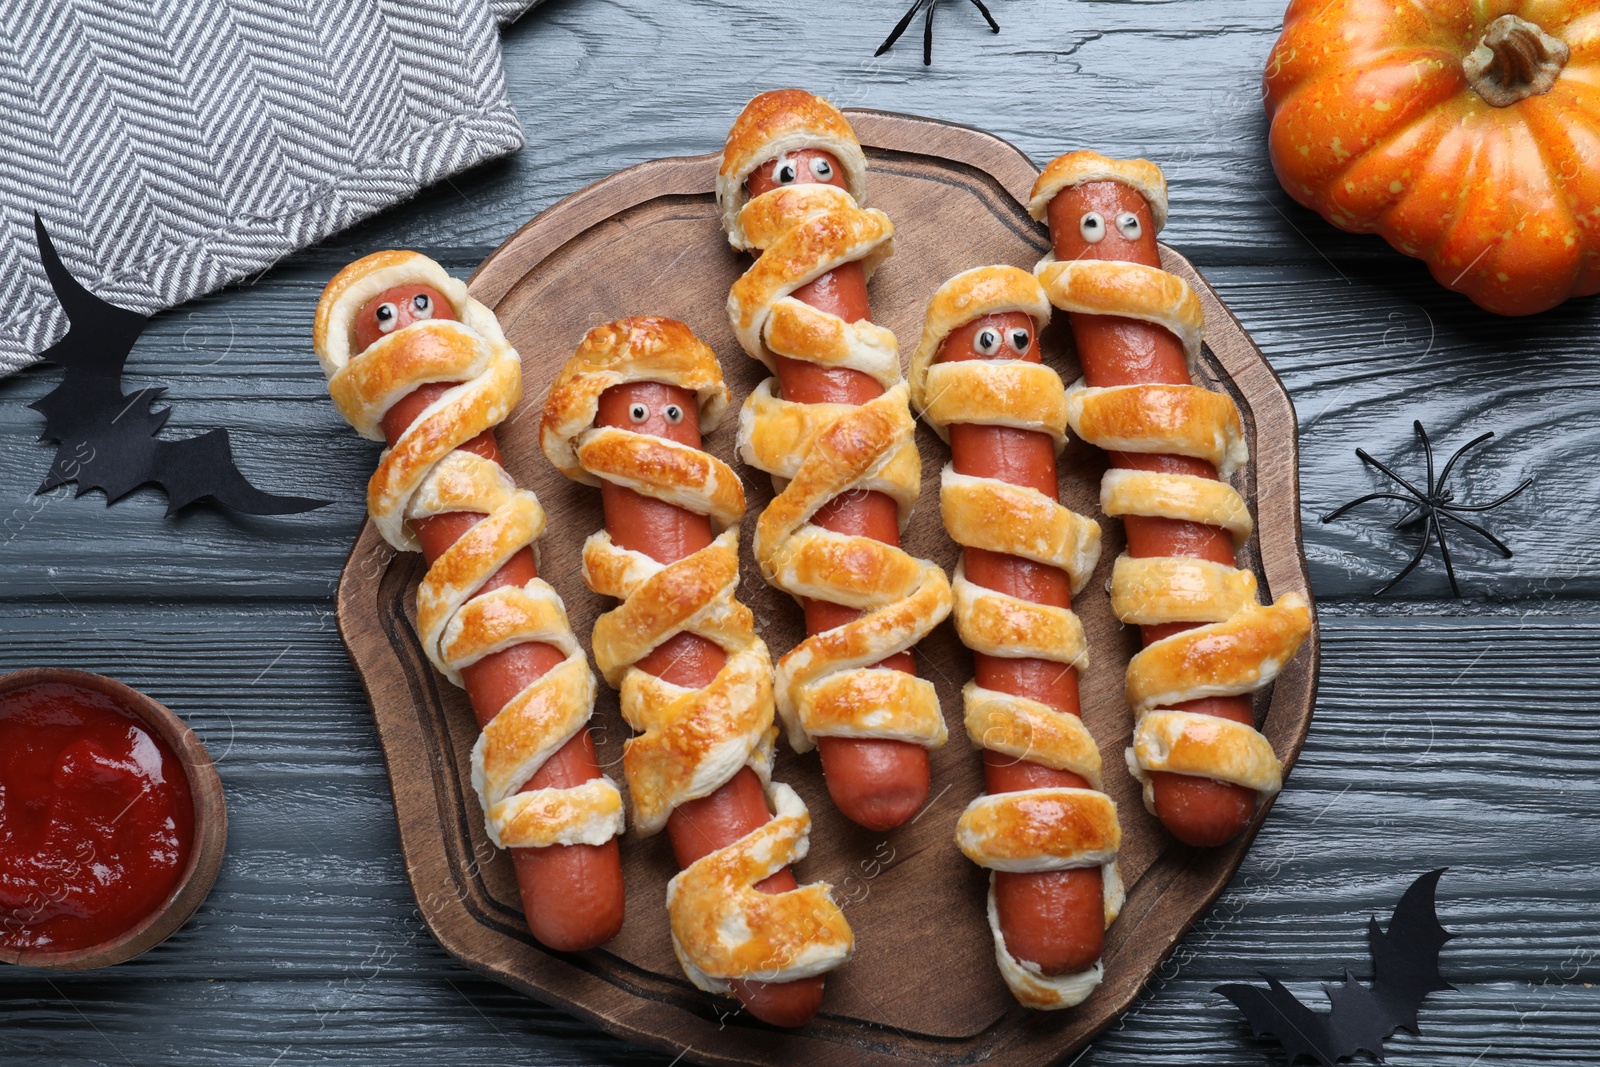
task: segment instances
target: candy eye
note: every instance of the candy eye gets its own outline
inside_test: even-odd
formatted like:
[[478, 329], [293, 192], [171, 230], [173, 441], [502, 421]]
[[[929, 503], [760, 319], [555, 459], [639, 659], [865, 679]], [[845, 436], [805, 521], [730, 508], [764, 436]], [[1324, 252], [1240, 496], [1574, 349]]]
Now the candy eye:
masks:
[[431, 298], [426, 293], [418, 293], [413, 296], [412, 301], [413, 310], [415, 319], [430, 319], [433, 314]]
[[678, 404], [668, 404], [663, 410], [663, 414], [665, 419], [669, 424], [676, 425], [682, 422], [683, 416], [683, 410]]
[[810, 160], [809, 166], [812, 173], [820, 182], [826, 183], [831, 179], [834, 173], [832, 164], [826, 159], [819, 157], [815, 157]]
[[1099, 212], [1090, 211], [1084, 214], [1080, 221], [1080, 234], [1085, 241], [1092, 244], [1097, 243], [1104, 238], [1106, 231], [1105, 221]]
[[398, 310], [393, 302], [385, 302], [376, 309], [375, 316], [380, 332], [386, 334], [392, 332], [398, 324]]
[[1131, 212], [1123, 212], [1116, 217], [1116, 225], [1121, 236], [1128, 241], [1135, 241], [1139, 239], [1142, 233], [1142, 229], [1138, 216]]
[[633, 403], [629, 409], [629, 417], [631, 421], [636, 424], [643, 423], [649, 418], [650, 412], [648, 406], [642, 403]]
[[986, 356], [993, 356], [999, 352], [1002, 342], [1002, 338], [999, 331], [989, 326], [979, 330], [975, 338], [974, 343], [976, 350]]
[[1029, 332], [1024, 329], [1018, 328], [1012, 330], [1009, 337], [1010, 347], [1019, 354], [1026, 353], [1030, 347], [1032, 338]]
[[792, 184], [798, 179], [798, 169], [792, 160], [782, 159], [776, 163], [772, 172], [772, 180], [780, 185], [787, 185]]

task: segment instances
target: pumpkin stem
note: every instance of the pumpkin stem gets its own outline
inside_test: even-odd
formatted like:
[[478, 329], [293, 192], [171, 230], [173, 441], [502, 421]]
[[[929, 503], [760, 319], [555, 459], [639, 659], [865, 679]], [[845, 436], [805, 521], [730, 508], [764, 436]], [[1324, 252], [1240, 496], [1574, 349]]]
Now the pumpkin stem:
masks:
[[1506, 107], [1528, 97], [1549, 92], [1569, 58], [1570, 50], [1567, 44], [1543, 31], [1539, 26], [1515, 15], [1506, 14], [1494, 20], [1475, 49], [1463, 61], [1463, 71], [1470, 85], [1486, 102], [1495, 107]]

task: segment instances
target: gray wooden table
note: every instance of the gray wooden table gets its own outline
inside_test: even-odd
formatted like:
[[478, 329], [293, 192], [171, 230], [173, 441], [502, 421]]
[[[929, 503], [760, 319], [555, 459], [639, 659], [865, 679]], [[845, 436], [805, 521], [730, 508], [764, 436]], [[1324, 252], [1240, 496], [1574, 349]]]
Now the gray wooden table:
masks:
[[[1444, 971], [1460, 989], [1428, 999], [1421, 1037], [1399, 1036], [1387, 1046], [1393, 1065], [1600, 1063], [1600, 786], [1600, 554], [1597, 550], [1600, 368], [1594, 342], [1600, 303], [1584, 300], [1531, 320], [1496, 319], [1435, 286], [1418, 263], [1326, 225], [1282, 194], [1266, 160], [1258, 82], [1285, 0], [992, 0], [1004, 32], [993, 37], [967, 4], [941, 6], [933, 68], [922, 67], [916, 33], [882, 60], [871, 54], [907, 0], [790, 3], [551, 0], [505, 32], [508, 78], [531, 143], [518, 157], [452, 180], [239, 286], [157, 317], [130, 360], [130, 381], [169, 383], [173, 434], [227, 424], [246, 469], [266, 488], [336, 500], [311, 516], [253, 520], [199, 506], [171, 521], [148, 489], [107, 511], [98, 497], [33, 496], [50, 454], [34, 441], [42, 419], [24, 406], [50, 388], [55, 373], [35, 370], [0, 383], [1, 668], [62, 664], [104, 672], [151, 693], [186, 717], [216, 755], [232, 808], [229, 853], [214, 892], [186, 929], [143, 958], [106, 972], [55, 976], [11, 967], [0, 972], [0, 1061], [8, 1064], [668, 1064], [674, 1057], [630, 1046], [470, 973], [440, 951], [420, 924], [398, 853], [387, 785], [369, 714], [332, 622], [333, 585], [363, 517], [363, 487], [376, 455], [333, 412], [310, 347], [310, 316], [321, 285], [344, 262], [381, 247], [416, 247], [463, 276], [524, 220], [581, 185], [648, 157], [714, 151], [743, 101], [763, 89], [796, 83], [845, 104], [931, 115], [995, 131], [1041, 161], [1074, 146], [1158, 160], [1172, 183], [1171, 224], [1163, 236], [1205, 272], [1277, 367], [1301, 418], [1306, 537], [1325, 641], [1318, 717], [1291, 781], [1233, 884], [1138, 1003], [1079, 1063], [1263, 1065], [1269, 1053], [1211, 987], [1269, 970], [1311, 998], [1347, 966], [1368, 977], [1365, 927], [1422, 871], [1445, 865], [1440, 916], [1459, 937], [1444, 950]], [[1455, 555], [1467, 599], [1452, 600], [1436, 556], [1388, 599], [1369, 594], [1408, 559], [1415, 533], [1389, 533], [1381, 506], [1328, 526], [1317, 516], [1378, 484], [1351, 454], [1357, 444], [1415, 470], [1414, 417], [1448, 450], [1487, 428], [1499, 436], [1459, 478], [1462, 490], [1484, 500], [1532, 475], [1536, 485], [1490, 520], [1518, 552], [1509, 563], [1474, 545]]]

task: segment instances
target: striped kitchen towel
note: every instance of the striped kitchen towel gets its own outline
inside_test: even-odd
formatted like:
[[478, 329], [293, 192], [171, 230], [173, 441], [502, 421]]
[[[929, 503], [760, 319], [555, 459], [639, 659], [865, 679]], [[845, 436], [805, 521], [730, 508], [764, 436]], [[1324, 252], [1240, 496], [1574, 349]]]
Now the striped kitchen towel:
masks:
[[531, 5], [528, 0], [8, 0], [0, 3], [0, 338], [0, 375], [28, 365], [67, 327], [38, 261], [31, 216], [40, 213], [69, 269], [102, 298], [148, 314], [262, 270], [284, 256], [476, 163], [520, 149], [524, 137], [506, 92], [496, 23], [510, 21]]

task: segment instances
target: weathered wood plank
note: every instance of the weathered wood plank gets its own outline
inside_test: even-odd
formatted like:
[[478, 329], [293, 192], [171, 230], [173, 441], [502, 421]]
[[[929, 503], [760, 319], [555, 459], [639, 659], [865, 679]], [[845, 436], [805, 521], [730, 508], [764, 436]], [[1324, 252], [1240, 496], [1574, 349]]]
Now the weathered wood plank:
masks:
[[[1350, 599], [1334, 610], [1382, 610], [1367, 597], [1406, 564], [1421, 533], [1416, 526], [1396, 533], [1388, 528], [1406, 509], [1392, 501], [1368, 505], [1324, 526], [1320, 516], [1364, 493], [1395, 488], [1353, 454], [1358, 445], [1420, 488], [1427, 484], [1423, 456], [1411, 424], [1419, 418], [1428, 430], [1439, 467], [1455, 450], [1488, 429], [1497, 437], [1469, 454], [1448, 482], [1461, 502], [1489, 502], [1532, 476], [1534, 485], [1503, 507], [1478, 518], [1510, 544], [1517, 555], [1507, 561], [1473, 533], [1451, 529], [1458, 578], [1466, 596], [1521, 611], [1568, 610], [1561, 603], [1600, 595], [1600, 550], [1589, 533], [1600, 519], [1600, 494], [1588, 489], [1594, 457], [1600, 454], [1600, 421], [1592, 400], [1600, 372], [1590, 355], [1594, 324], [1578, 307], [1564, 308], [1531, 323], [1484, 314], [1454, 315], [1429, 280], [1379, 268], [1345, 282], [1308, 267], [1215, 268], [1206, 272], [1286, 382], [1300, 419], [1303, 522], [1313, 585], [1325, 610], [1333, 598]], [[1450, 591], [1436, 548], [1422, 567], [1391, 596], [1412, 601], [1436, 600]]]
[[[0, 973], [0, 1055], [8, 1063], [396, 1063], [668, 1064], [457, 968], [414, 921], [368, 714], [329, 621], [331, 586], [362, 517], [361, 491], [376, 448], [353, 438], [328, 405], [309, 347], [308, 315], [320, 284], [348, 259], [383, 246], [420, 247], [463, 274], [531, 215], [593, 179], [645, 158], [714, 150], [744, 99], [775, 84], [805, 84], [847, 104], [926, 114], [991, 129], [1041, 160], [1072, 146], [1153, 158], [1167, 169], [1174, 195], [1169, 240], [1209, 276], [1285, 377], [1301, 416], [1307, 544], [1326, 629], [1321, 705], [1303, 756], [1238, 879], [1185, 943], [1170, 975], [1080, 1063], [1272, 1063], [1210, 986], [1270, 969], [1308, 999], [1347, 962], [1363, 975], [1363, 926], [1418, 870], [1449, 863], [1440, 910], [1457, 933], [1444, 959], [1464, 990], [1430, 999], [1422, 1036], [1390, 1042], [1393, 1064], [1590, 1064], [1599, 1005], [1593, 890], [1600, 858], [1593, 779], [1600, 629], [1597, 576], [1589, 457], [1596, 455], [1592, 340], [1600, 305], [1590, 299], [1530, 320], [1497, 320], [1433, 286], [1424, 269], [1372, 238], [1344, 235], [1287, 200], [1265, 158], [1258, 74], [1282, 18], [1283, 0], [1221, 4], [1019, 0], [993, 5], [1005, 32], [993, 37], [965, 4], [940, 6], [934, 68], [921, 68], [916, 31], [881, 61], [869, 55], [905, 5], [633, 4], [554, 0], [507, 32], [508, 81], [531, 138], [526, 152], [459, 177], [286, 262], [259, 280], [159, 317], [132, 359], [132, 380], [170, 383], [174, 432], [232, 426], [244, 469], [266, 488], [336, 500], [313, 516], [254, 521], [200, 509], [168, 525], [153, 491], [106, 511], [96, 499], [39, 503], [30, 495], [49, 457], [25, 403], [49, 387], [37, 372], [0, 382], [0, 603], [6, 634], [0, 666], [67, 663], [105, 671], [151, 692], [187, 716], [219, 755], [234, 814], [231, 851], [213, 898], [177, 938], [123, 970], [53, 980], [8, 968]], [[1473, 547], [1457, 556], [1464, 586], [1487, 600], [1448, 604], [1436, 560], [1391, 604], [1365, 596], [1405, 560], [1407, 543], [1380, 530], [1381, 510], [1322, 528], [1319, 511], [1376, 487], [1350, 450], [1414, 460], [1409, 425], [1419, 414], [1448, 448], [1489, 427], [1501, 436], [1462, 484], [1487, 497], [1531, 473], [1540, 482], [1491, 521], [1519, 552], [1508, 565]], [[1449, 611], [1505, 617], [1404, 618]]]
[[[1164, 166], [1174, 189], [1172, 218], [1165, 239], [1201, 264], [1313, 264], [1333, 277], [1377, 262], [1405, 268], [1420, 280], [1427, 272], [1374, 237], [1345, 234], [1293, 203], [1277, 184], [1266, 154], [1260, 76], [1283, 22], [1284, 0], [1252, 0], [1224, 5], [1171, 2], [1011, 0], [994, 8], [1003, 32], [991, 35], [975, 11], [950, 5], [938, 12], [934, 67], [923, 68], [916, 28], [884, 58], [872, 56], [904, 4], [767, 6], [728, 0], [690, 5], [607, 4], [567, 0], [546, 5], [504, 33], [508, 85], [531, 141], [524, 153], [478, 169], [325, 243], [335, 266], [357, 250], [405, 240], [420, 248], [488, 251], [537, 210], [615, 169], [652, 158], [717, 150], [738, 107], [762, 88], [801, 84], [842, 104], [919, 114], [977, 126], [1010, 140], [1040, 163], [1070, 148], [1093, 147], [1110, 154], [1145, 156]], [[1470, 309], [1465, 298], [1449, 297], [1452, 309]]]
[[[1451, 866], [1440, 892], [1441, 916], [1459, 938], [1446, 948], [1446, 970], [1465, 990], [1430, 1000], [1423, 1037], [1397, 1046], [1398, 1063], [1466, 1062], [1492, 1044], [1482, 1063], [1571, 1063], [1600, 1006], [1593, 946], [1600, 943], [1600, 918], [1591, 905], [1600, 849], [1596, 692], [1600, 690], [1600, 619], [1532, 620], [1327, 618], [1319, 715], [1288, 786], [1229, 891], [1187, 937], [1153, 993], [1095, 1047], [1101, 1063], [1164, 1063], [1197, 1049], [1185, 1062], [1252, 1065], [1262, 1054], [1210, 986], [1270, 969], [1307, 996], [1346, 964], [1366, 975], [1365, 918], [1386, 914], [1412, 876], [1435, 866]], [[1, 1048], [24, 1061], [67, 1046], [90, 1062], [106, 1055], [78, 1010], [133, 1062], [173, 1062], [176, 1047], [195, 1060], [271, 1063], [319, 1059], [335, 1046], [352, 1064], [392, 1062], [397, 1050], [424, 1042], [440, 1064], [493, 1055], [536, 1063], [667, 1062], [593, 1035], [568, 1019], [461, 971], [424, 933], [403, 873], [368, 711], [322, 603], [241, 606], [35, 606], [10, 612], [0, 668], [54, 661], [106, 672], [149, 692], [185, 716], [209, 742], [229, 794], [233, 840], [215, 892], [185, 931], [137, 962], [114, 972], [54, 977], [55, 991], [34, 973], [8, 967], [0, 974]], [[164, 1029], [143, 1026], [152, 1010], [164, 1013]]]
[[[1282, 375], [1297, 406], [1301, 427], [1303, 521], [1313, 583], [1324, 613], [1455, 611], [1437, 552], [1395, 592], [1396, 609], [1369, 596], [1407, 561], [1419, 532], [1387, 530], [1400, 506], [1377, 503], [1326, 526], [1317, 519], [1337, 505], [1382, 486], [1352, 453], [1359, 444], [1409, 477], [1423, 475], [1411, 423], [1420, 417], [1433, 437], [1441, 459], [1487, 428], [1498, 436], [1450, 480], [1462, 500], [1488, 501], [1531, 475], [1534, 487], [1485, 519], [1518, 553], [1507, 562], [1474, 536], [1457, 530], [1455, 564], [1471, 610], [1563, 613], [1576, 601], [1600, 599], [1600, 548], [1588, 534], [1600, 521], [1600, 494], [1582, 491], [1600, 446], [1600, 421], [1591, 399], [1600, 383], [1588, 317], [1574, 309], [1545, 315], [1535, 344], [1526, 321], [1476, 315], [1453, 319], [1428, 280], [1377, 269], [1347, 282], [1307, 266], [1201, 267]], [[378, 447], [351, 434], [330, 404], [310, 347], [309, 313], [332, 268], [296, 262], [274, 272], [259, 284], [206, 298], [156, 319], [134, 353], [128, 390], [158, 382], [169, 384], [173, 436], [224, 424], [234, 431], [241, 466], [266, 488], [330, 499], [333, 505], [308, 515], [256, 520], [198, 506], [169, 522], [160, 494], [150, 488], [107, 510], [98, 492], [82, 499], [31, 495], [49, 460], [49, 448], [33, 443], [42, 417], [24, 405], [53, 387], [56, 372], [40, 369], [0, 382], [0, 442], [17, 461], [0, 469], [0, 546], [9, 564], [3, 597], [87, 599], [146, 595], [165, 598], [326, 596], [364, 516], [364, 486]], [[70, 567], [60, 557], [64, 540], [74, 545]], [[455, 261], [448, 266], [464, 275], [475, 263]]]
[[[434, 975], [392, 977], [380, 951], [341, 978], [307, 981], [281, 978], [246, 982], [194, 979], [139, 983], [60, 979], [24, 994], [0, 987], [0, 1007], [7, 1021], [0, 1046], [8, 1064], [60, 1063], [64, 1042], [71, 1041], [73, 1064], [113, 1067], [152, 1063], [224, 1063], [271, 1067], [337, 1062], [352, 1067], [387, 1067], [419, 1058], [443, 1067], [505, 1063], [538, 1067], [593, 1067], [601, 1064], [664, 1067], [693, 1061], [695, 1049], [676, 1055], [629, 1046], [440, 960]], [[1505, 1067], [1587, 1067], [1593, 1063], [1594, 1006], [1579, 987], [1484, 983], [1430, 996], [1422, 1012], [1422, 1036], [1400, 1033], [1386, 1045], [1386, 1063], [1400, 1067], [1437, 1067], [1441, 1064]], [[1237, 975], [1195, 972], [1170, 979], [1095, 1043], [1072, 1067], [1165, 1067], [1176, 1063], [1226, 1067], [1255, 1067], [1283, 1062], [1270, 1041], [1253, 1039], [1238, 1012], [1210, 989]], [[1309, 1004], [1324, 1006], [1319, 981], [1285, 983]], [[1318, 977], [1330, 983], [1342, 976], [1329, 967]]]
[[[1400, 1032], [1385, 1045], [1385, 1063], [1399, 1067], [1436, 1067], [1442, 1063], [1465, 1067], [1593, 1064], [1594, 1009], [1579, 986], [1529, 987], [1515, 982], [1465, 985], [1457, 992], [1430, 995], [1421, 1014], [1421, 1036]], [[1122, 1026], [1104, 1034], [1083, 1063], [1093, 1065], [1207, 1064], [1222, 1067], [1256, 1067], [1283, 1062], [1282, 1054], [1271, 1040], [1253, 1038], [1239, 1011], [1209, 990], [1221, 982], [1238, 980], [1238, 972], [1180, 977], [1126, 1016]], [[1326, 1011], [1321, 986], [1342, 981], [1342, 970], [1330, 963], [1315, 980], [1284, 983], [1305, 1003]], [[1260, 960], [1259, 968], [1279, 973], [1279, 965], [1269, 957]], [[1444, 950], [1448, 968], [1454, 942]]]
[[[84, 983], [59, 977], [25, 995], [0, 987], [0, 1009], [7, 1023], [0, 1035], [0, 1052], [9, 1064], [61, 1063], [63, 1047], [70, 1043], [72, 1064], [125, 1067], [129, 1064], [222, 1063], [264, 1067], [335, 1063], [376, 1067], [415, 1061], [423, 1048], [428, 1063], [442, 1065], [516, 1064], [520, 1067], [590, 1067], [597, 1064], [670, 1064], [672, 1056], [631, 1046], [465, 971], [435, 948], [432, 973], [398, 977], [389, 972], [388, 948], [352, 951], [350, 972], [325, 979], [193, 979], [129, 983], [127, 976], [91, 978]], [[415, 944], [432, 944], [425, 931], [417, 924], [410, 934]]]

